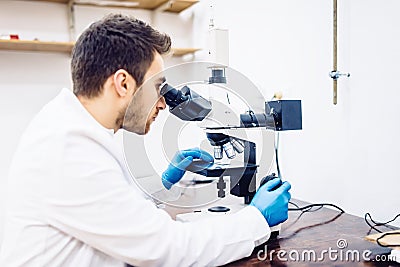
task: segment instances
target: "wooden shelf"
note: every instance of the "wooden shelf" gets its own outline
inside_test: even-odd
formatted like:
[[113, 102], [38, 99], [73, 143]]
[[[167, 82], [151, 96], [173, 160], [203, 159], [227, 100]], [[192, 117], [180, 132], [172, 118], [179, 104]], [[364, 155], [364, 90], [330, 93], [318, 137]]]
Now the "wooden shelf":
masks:
[[188, 8], [199, 1], [197, 0], [169, 0], [171, 1], [166, 1], [157, 7], [157, 10], [160, 10], [166, 12], [179, 13], [184, 10]]
[[198, 48], [171, 48], [173, 56], [183, 56], [183, 55], [195, 53], [195, 52], [201, 50]]
[[70, 1], [66, 0], [28, 0], [31, 1], [35, 2], [33, 1], [40, 2], [46, 2], [61, 3], [66, 4]]
[[56, 52], [71, 53], [74, 43], [72, 42], [51, 42], [39, 41], [17, 40], [0, 40], [0, 50], [6, 50], [27, 51], [31, 51], [52, 52]]
[[[103, 6], [101, 7], [124, 7], [141, 9], [154, 10], [160, 7], [166, 7], [160, 10], [175, 13], [179, 13], [184, 10], [188, 8], [200, 0], [73, 0], [73, 4], [78, 5]], [[68, 4], [70, 0], [31, 0], [29, 1], [46, 2]]]
[[[54, 52], [71, 53], [75, 42], [49, 42], [39, 41], [17, 40], [0, 40], [0, 50], [19, 51], [29, 51], [50, 52]], [[173, 56], [182, 56], [188, 54], [193, 53], [201, 49], [197, 48], [172, 48], [171, 50]]]

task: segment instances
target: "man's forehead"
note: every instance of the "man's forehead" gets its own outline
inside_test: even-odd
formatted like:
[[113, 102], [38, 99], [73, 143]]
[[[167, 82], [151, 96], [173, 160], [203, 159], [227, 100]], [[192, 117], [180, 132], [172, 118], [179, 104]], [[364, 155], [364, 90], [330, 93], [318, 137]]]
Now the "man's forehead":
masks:
[[150, 78], [151, 80], [159, 82], [157, 81], [159, 81], [163, 82], [165, 78], [163, 72], [164, 67], [164, 63], [163, 59], [160, 54], [156, 53], [155, 54], [155, 55], [151, 65], [150, 66], [145, 76], [145, 78], [146, 80]]

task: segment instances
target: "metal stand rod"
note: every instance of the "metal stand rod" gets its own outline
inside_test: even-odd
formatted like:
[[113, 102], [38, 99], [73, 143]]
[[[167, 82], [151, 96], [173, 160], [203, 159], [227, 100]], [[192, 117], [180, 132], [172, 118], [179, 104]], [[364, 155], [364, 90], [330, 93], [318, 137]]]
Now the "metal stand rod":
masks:
[[[337, 71], [337, 0], [333, 0], [333, 71]], [[337, 80], [335, 79], [333, 79], [333, 104], [336, 105], [337, 103]]]
[[74, 0], [69, 0], [67, 6], [68, 18], [69, 36], [71, 42], [75, 41], [75, 22], [74, 5]]

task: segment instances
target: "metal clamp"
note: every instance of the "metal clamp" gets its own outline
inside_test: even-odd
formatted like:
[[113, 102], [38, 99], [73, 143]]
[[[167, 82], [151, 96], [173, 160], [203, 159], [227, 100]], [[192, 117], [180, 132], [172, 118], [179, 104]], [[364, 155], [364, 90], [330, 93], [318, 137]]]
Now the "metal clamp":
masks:
[[349, 77], [350, 77], [350, 73], [342, 73], [338, 71], [334, 71], [336, 70], [332, 71], [329, 74], [330, 78], [333, 78], [331, 79], [336, 80], [342, 76]]

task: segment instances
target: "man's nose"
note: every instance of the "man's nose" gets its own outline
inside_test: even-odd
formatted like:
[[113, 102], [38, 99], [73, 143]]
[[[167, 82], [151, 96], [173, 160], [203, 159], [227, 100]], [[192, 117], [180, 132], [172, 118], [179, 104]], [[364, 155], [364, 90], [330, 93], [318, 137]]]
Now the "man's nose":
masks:
[[166, 107], [166, 102], [164, 97], [160, 97], [158, 102], [157, 104], [157, 108], [161, 110], [164, 110]]

